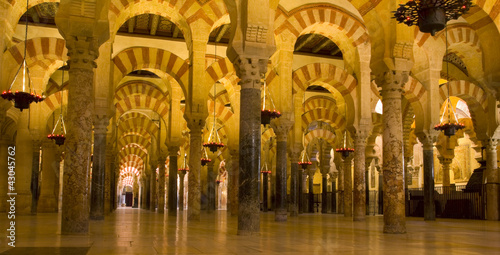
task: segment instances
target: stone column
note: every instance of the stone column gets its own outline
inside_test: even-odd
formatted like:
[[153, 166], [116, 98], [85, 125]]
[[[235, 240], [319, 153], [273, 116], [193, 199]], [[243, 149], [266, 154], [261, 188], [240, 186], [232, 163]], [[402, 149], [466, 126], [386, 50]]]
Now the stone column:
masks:
[[32, 204], [31, 209], [31, 214], [35, 214], [37, 213], [38, 201], [40, 194], [40, 161], [41, 141], [39, 140], [34, 140], [33, 143], [33, 152], [31, 181]]
[[114, 154], [110, 148], [112, 148], [112, 142], [110, 142], [107, 138], [106, 152], [105, 171], [105, 175], [104, 186], [105, 184], [104, 193], [104, 211], [106, 215], [112, 212], [111, 201], [112, 200], [111, 179], [113, 170], [112, 165], [113, 167], [114, 158]]
[[364, 127], [360, 127], [360, 129], [356, 131], [354, 138], [354, 145], [355, 149], [354, 156], [354, 175], [353, 210], [353, 221], [362, 221], [365, 219], [366, 211], [366, 171], [365, 164], [366, 160], [365, 156], [366, 140], [368, 133]]
[[337, 191], [336, 184], [336, 180], [338, 173], [334, 173], [330, 178], [331, 179], [332, 191], [331, 209], [331, 213], [336, 213], [337, 211], [337, 202], [336, 195]]
[[435, 189], [434, 184], [434, 160], [433, 139], [426, 137], [427, 138], [420, 139], [423, 145], [423, 157], [424, 179], [424, 220], [435, 220], [435, 204], [434, 193]]
[[499, 219], [499, 181], [498, 170], [497, 155], [497, 151], [498, 139], [488, 139], [486, 142], [486, 155], [487, 159], [486, 184], [486, 219], [498, 221]]
[[344, 175], [344, 193], [343, 197], [344, 201], [344, 216], [347, 217], [352, 217], [353, 215], [353, 207], [352, 209], [353, 201], [353, 196], [352, 175], [352, 162], [353, 156], [352, 154], [348, 157], [343, 159], [343, 167], [342, 167]]
[[[148, 210], [150, 207], [150, 201], [151, 197], [150, 190], [151, 192], [150, 183], [150, 174], [146, 173], [145, 174], [145, 190], [144, 194], [145, 198], [144, 199], [145, 203], [143, 205], [143, 209], [144, 209]], [[144, 171], [146, 171], [145, 168], [144, 166]]]
[[262, 210], [263, 212], [267, 212], [268, 210], [268, 191], [269, 181], [268, 172], [266, 171], [264, 171], [262, 175], [263, 191]]
[[290, 206], [289, 205], [290, 211], [290, 217], [294, 217], [298, 216], [299, 210], [299, 198], [300, 192], [298, 183], [299, 175], [299, 167], [298, 163], [300, 155], [300, 151], [299, 146], [301, 145], [296, 145], [291, 149], [290, 156], [291, 165], [290, 188], [290, 198], [289, 202]]
[[94, 146], [93, 157], [92, 180], [91, 192], [90, 215], [90, 219], [95, 220], [104, 220], [105, 185], [106, 149], [106, 139], [107, 135], [106, 131], [109, 123], [109, 118], [105, 115], [94, 115]]
[[202, 118], [202, 116], [196, 116], [192, 115], [188, 121], [188, 126], [190, 130], [190, 139], [189, 162], [188, 185], [188, 221], [200, 221], [201, 196], [201, 162], [200, 160], [202, 156], [201, 154], [202, 142], [201, 131], [205, 124], [205, 118]]
[[89, 195], [88, 197], [90, 155], [92, 147], [92, 127], [94, 115], [94, 107], [93, 92], [95, 60], [98, 54], [98, 50], [97, 39], [88, 37], [66, 36], [66, 43], [69, 58], [68, 63], [70, 67], [69, 72], [69, 82], [67, 111], [71, 113], [66, 117], [66, 125], [67, 131], [65, 144], [64, 176], [62, 218], [61, 229], [62, 234], [83, 234], [88, 233], [89, 229]]
[[176, 216], [177, 214], [177, 164], [178, 166], [177, 159], [179, 150], [179, 146], [170, 146], [168, 147], [169, 155], [169, 172], [168, 195], [168, 214], [171, 216]]
[[365, 196], [366, 200], [365, 204], [366, 208], [366, 215], [370, 215], [370, 192], [369, 185], [370, 183], [369, 178], [369, 174], [370, 164], [372, 160], [372, 158], [370, 158], [365, 161]]
[[216, 190], [215, 188], [216, 174], [214, 170], [214, 165], [216, 157], [212, 157], [212, 161], [208, 162], [207, 165], [207, 197], [208, 203], [207, 210], [210, 214], [212, 212], [216, 209], [215, 206], [216, 206], [215, 197]]
[[260, 232], [260, 207], [259, 190], [260, 164], [261, 142], [261, 112], [260, 110], [262, 77], [266, 71], [268, 59], [244, 58], [239, 57], [236, 61], [234, 65], [239, 78], [241, 87], [240, 102], [240, 112], [245, 114], [240, 114], [239, 169], [239, 178], [238, 235], [251, 235]]
[[159, 171], [158, 174], [158, 213], [162, 214], [164, 213], [165, 203], [165, 167], [166, 157], [162, 155], [161, 154], [158, 158]]
[[306, 177], [305, 176], [305, 170], [304, 170], [301, 168], [299, 168], [298, 171], [298, 206], [299, 214], [305, 212], [304, 203], [304, 197], [303, 196], [306, 185], [305, 184]]
[[442, 166], [442, 170], [443, 184], [443, 191], [449, 191], [446, 189], [449, 189], [450, 185], [450, 173], [449, 175], [450, 167], [451, 162], [452, 164], [453, 159], [451, 158], [444, 157], [440, 157], [438, 158]]
[[[0, 213], [8, 211], [6, 208], [6, 204], [8, 189], [8, 154], [8, 146], [13, 143], [9, 143], [7, 139], [3, 138], [0, 138], [0, 193]], [[0, 126], [1, 128], [1, 123]]]
[[183, 211], [184, 209], [184, 183], [185, 179], [186, 171], [178, 171], [179, 177], [179, 211]]
[[384, 75], [383, 80], [378, 82], [382, 87], [383, 118], [383, 151], [384, 201], [384, 233], [406, 233], [405, 214], [403, 160], [402, 116], [401, 109], [402, 86], [407, 82], [409, 73], [407, 71], [393, 70], [389, 70]]
[[228, 200], [229, 204], [228, 209], [231, 216], [238, 216], [238, 204], [239, 198], [238, 200], [239, 178], [239, 151], [235, 149], [228, 148], [230, 153], [230, 158], [228, 162], [228, 168], [227, 166], [228, 176]]
[[150, 184], [150, 205], [149, 209], [154, 212], [156, 209], [156, 204], [157, 200], [156, 196], [157, 190], [156, 183], [157, 185], [157, 177], [156, 170], [157, 164], [156, 166], [157, 160], [150, 158]]
[[321, 213], [326, 214], [328, 210], [327, 195], [328, 189], [327, 191], [328, 181], [328, 176], [327, 176], [330, 171], [330, 158], [331, 160], [330, 152], [331, 148], [327, 143], [326, 141], [322, 140], [320, 140], [320, 169], [322, 176], [322, 208]]
[[309, 184], [308, 201], [308, 211], [309, 213], [313, 213], [314, 211], [314, 189], [313, 191], [314, 183], [314, 177], [316, 170], [316, 168], [313, 168], [311, 165], [311, 169], [308, 169]]
[[38, 206], [38, 212], [43, 213], [53, 213], [58, 212], [59, 183], [60, 157], [55, 144], [51, 141], [47, 139], [47, 141], [44, 141], [42, 145], [42, 181]]
[[[338, 173], [338, 214], [343, 214], [344, 212], [344, 166], [342, 163], [338, 163], [337, 165]], [[337, 153], [336, 154], [336, 158], [339, 159], [341, 158], [341, 154]], [[340, 159], [339, 162], [341, 161]]]
[[276, 191], [275, 210], [275, 221], [287, 221], [287, 137], [290, 130], [293, 124], [293, 122], [289, 120], [282, 117], [271, 121], [271, 126], [275, 133], [277, 138], [276, 161], [276, 186], [275, 193]]

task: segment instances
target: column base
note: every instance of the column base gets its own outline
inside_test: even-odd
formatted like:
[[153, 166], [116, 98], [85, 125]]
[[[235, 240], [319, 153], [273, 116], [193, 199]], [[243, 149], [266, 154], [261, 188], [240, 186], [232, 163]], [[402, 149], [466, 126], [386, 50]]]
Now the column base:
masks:
[[385, 225], [384, 228], [383, 232], [387, 234], [405, 234], [406, 232], [406, 227], [401, 225], [393, 225], [389, 226]]
[[276, 210], [275, 215], [275, 221], [278, 222], [283, 222], [287, 221], [287, 214], [286, 210], [278, 210], [280, 209]]
[[353, 217], [353, 221], [365, 221], [365, 215], [358, 215]]

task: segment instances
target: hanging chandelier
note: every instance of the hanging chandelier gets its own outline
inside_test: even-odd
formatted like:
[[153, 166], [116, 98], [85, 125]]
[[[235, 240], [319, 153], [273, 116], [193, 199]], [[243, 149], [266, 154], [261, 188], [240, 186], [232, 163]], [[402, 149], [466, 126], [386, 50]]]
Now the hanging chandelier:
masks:
[[[24, 56], [21, 65], [17, 71], [15, 77], [8, 90], [2, 92], [1, 97], [6, 100], [14, 101], [14, 107], [19, 109], [21, 112], [25, 109], [29, 109], [29, 105], [34, 102], [37, 103], [43, 101], [44, 99], [41, 95], [35, 94], [37, 93], [31, 91], [31, 81], [28, 67], [26, 62], [27, 48], [28, 19], [28, 13], [29, 0], [27, 0], [26, 9], [26, 26], [25, 31], [24, 52]], [[11, 91], [13, 86], [20, 77], [20, 72], [22, 68], [22, 91], [15, 90], [15, 92]]]
[[[349, 147], [348, 142], [349, 142], [348, 137], [347, 129], [345, 129], [344, 132], [343, 139], [343, 143], [341, 148], [337, 148], [336, 151], [337, 152], [341, 153], [342, 157], [345, 158], [349, 157], [350, 153], [354, 152], [355, 151], [354, 148]], [[346, 104], [344, 105], [345, 109], [345, 117], [347, 120], [347, 106]]]
[[184, 161], [182, 167], [177, 170], [182, 173], [187, 173], [185, 172], [189, 171], [189, 168], [187, 164], [187, 153], [185, 153], [184, 157]]
[[269, 91], [267, 91], [266, 81], [264, 79], [263, 92], [264, 94], [262, 98], [261, 122], [261, 124], [266, 125], [270, 124], [271, 119], [278, 118], [281, 116], [281, 112], [277, 111]]
[[[54, 140], [57, 145], [60, 146], [64, 144], [66, 131], [65, 125], [63, 117], [63, 101], [64, 97], [63, 94], [64, 74], [64, 68], [62, 68], [62, 74], [61, 91], [60, 89], [61, 97], [61, 111], [58, 119], [51, 133], [46, 137], [49, 139]], [[60, 131], [59, 133], [55, 133], [56, 129], [60, 124]]]
[[450, 20], [459, 18], [463, 14], [467, 13], [472, 5], [471, 0], [411, 0], [404, 4], [400, 4], [399, 8], [395, 11], [393, 11], [394, 17], [399, 23], [403, 23], [409, 26], [416, 25], [418, 26], [420, 31], [424, 33], [430, 33], [433, 37], [436, 32], [440, 31], [446, 27], [446, 23]]
[[312, 163], [309, 158], [307, 152], [306, 154], [306, 149], [304, 149], [302, 153], [301, 160], [301, 161], [297, 163], [302, 167], [303, 170], [306, 170], [309, 165], [312, 165]]
[[[464, 124], [458, 122], [456, 115], [455, 109], [453, 107], [450, 97], [449, 93], [450, 93], [449, 81], [446, 82], [448, 96], [446, 102], [442, 115], [440, 119], [440, 123], [433, 128], [439, 131], [443, 131], [444, 135], [450, 137], [454, 135], [459, 130], [466, 128]], [[446, 30], [446, 56], [448, 53], [448, 35]], [[447, 79], [449, 79], [448, 68], [448, 61], [446, 61], [446, 67]]]
[[207, 148], [203, 148], [202, 150], [203, 152], [201, 160], [201, 165], [204, 166], [208, 163], [212, 161], [211, 160], [208, 156], [206, 149]]
[[219, 148], [223, 148], [225, 146], [224, 145], [221, 141], [216, 125], [216, 90], [217, 84], [221, 84], [218, 82], [214, 84], [214, 89], [213, 96], [214, 94], [213, 102], [214, 106], [213, 113], [214, 118], [213, 119], [213, 125], [209, 135], [208, 142], [203, 144], [203, 147], [210, 148], [208, 149], [212, 152], [216, 152]]
[[261, 173], [268, 174], [272, 173], [271, 172], [268, 168], [267, 162], [265, 162], [263, 166], [261, 168]]

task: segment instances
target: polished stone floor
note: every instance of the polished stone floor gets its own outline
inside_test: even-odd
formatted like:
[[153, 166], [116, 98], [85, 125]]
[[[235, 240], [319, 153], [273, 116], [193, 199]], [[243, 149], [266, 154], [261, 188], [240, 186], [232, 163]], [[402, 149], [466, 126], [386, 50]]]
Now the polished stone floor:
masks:
[[[188, 222], [185, 213], [176, 218], [170, 218], [166, 215], [160, 215], [139, 209], [123, 208], [108, 216], [103, 222], [92, 221], [90, 234], [81, 236], [64, 236], [59, 234], [58, 214], [40, 214], [36, 216], [18, 216], [16, 220], [16, 248], [8, 249], [5, 232], [1, 235], [0, 254], [143, 254], [327, 254], [444, 254], [448, 255], [463, 254], [500, 254], [500, 222], [442, 219], [432, 222], [426, 222], [419, 218], [407, 218], [407, 234], [398, 235], [382, 234], [383, 216], [369, 216], [365, 222], [354, 222], [340, 215], [303, 214], [295, 218], [289, 218], [287, 222], [274, 222], [274, 212], [261, 214], [261, 234], [257, 236], [236, 236], [237, 217], [227, 217], [225, 211], [219, 211], [212, 214], [202, 214], [201, 222]], [[7, 223], [5, 215], [2, 220], [2, 230]]]

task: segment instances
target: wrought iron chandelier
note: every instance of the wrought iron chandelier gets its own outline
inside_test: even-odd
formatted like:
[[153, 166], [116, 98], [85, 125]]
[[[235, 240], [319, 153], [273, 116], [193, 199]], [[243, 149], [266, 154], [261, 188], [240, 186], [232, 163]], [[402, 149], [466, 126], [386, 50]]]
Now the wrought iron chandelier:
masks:
[[187, 164], [187, 153], [185, 153], [184, 157], [184, 161], [182, 167], [177, 170], [182, 173], [187, 173], [185, 172], [189, 171], [189, 168]]
[[[46, 137], [49, 139], [54, 140], [56, 144], [60, 146], [63, 145], [66, 138], [65, 136], [66, 134], [66, 130], [64, 121], [63, 116], [63, 101], [64, 97], [63, 94], [64, 74], [64, 67], [62, 70], [62, 74], [61, 91], [60, 89], [61, 97], [61, 111], [58, 119], [51, 133]], [[60, 131], [59, 133], [55, 133], [56, 129], [59, 124], [60, 124]]]
[[[20, 109], [21, 112], [25, 109], [29, 109], [29, 105], [34, 102], [37, 103], [43, 101], [44, 99], [41, 95], [35, 94], [37, 93], [31, 91], [31, 81], [28, 67], [26, 62], [27, 48], [28, 19], [28, 12], [29, 0], [27, 0], [26, 7], [26, 25], [25, 30], [24, 53], [22, 63], [17, 71], [14, 79], [10, 86], [8, 91], [4, 91], [1, 95], [2, 98], [10, 101], [14, 101], [14, 107]], [[21, 69], [22, 69], [22, 91], [15, 90], [15, 92], [11, 91], [13, 86], [19, 78]]]
[[[349, 157], [350, 153], [354, 152], [355, 151], [354, 148], [350, 147], [349, 148], [348, 142], [349, 144], [347, 129], [345, 129], [344, 132], [343, 139], [343, 143], [341, 148], [337, 148], [336, 151], [337, 152], [341, 153], [342, 157], [345, 158]], [[345, 117], [347, 120], [347, 104], [345, 104]]]
[[216, 125], [216, 90], [217, 84], [221, 84], [217, 82], [217, 83], [214, 84], [214, 100], [213, 98], [214, 103], [213, 116], [214, 116], [213, 121], [213, 125], [209, 135], [208, 142], [203, 144], [203, 147], [210, 148], [208, 149], [212, 152], [216, 152], [219, 148], [223, 148], [225, 146], [224, 145], [221, 141]]
[[210, 162], [211, 162], [211, 160], [208, 156], [206, 149], [207, 148], [203, 148], [202, 151], [203, 151], [201, 161], [201, 165], [204, 166]]
[[417, 25], [422, 33], [430, 33], [433, 37], [436, 32], [440, 31], [446, 27], [446, 24], [449, 20], [458, 18], [462, 15], [468, 12], [472, 4], [471, 0], [411, 0], [404, 4], [400, 4], [399, 8], [395, 11], [393, 11], [394, 17], [399, 23], [403, 23], [409, 26]]
[[[270, 124], [271, 119], [278, 118], [281, 116], [281, 112], [277, 111], [269, 91], [267, 91], [266, 81], [264, 80], [263, 90], [264, 94], [262, 100], [261, 120], [261, 124], [266, 125]], [[269, 99], [266, 98], [269, 97]]]
[[[463, 129], [466, 126], [463, 124], [458, 122], [456, 115], [455, 109], [453, 107], [450, 97], [450, 92], [449, 81], [447, 80], [446, 84], [448, 96], [446, 102], [442, 115], [440, 119], [440, 124], [436, 125], [434, 129], [439, 131], [443, 131], [444, 135], [450, 137], [455, 135], [456, 131]], [[445, 30], [446, 44], [446, 52], [445, 57], [448, 53], [448, 34]], [[449, 80], [448, 67], [448, 61], [446, 61], [446, 68], [447, 78]]]
[[306, 149], [304, 149], [302, 153], [301, 160], [301, 161], [297, 163], [302, 167], [303, 170], [306, 170], [309, 165], [312, 165], [312, 162], [310, 160], [306, 151]]
[[263, 166], [261, 168], [261, 173], [266, 174], [270, 174], [271, 172], [268, 168], [267, 162], [265, 162]]

